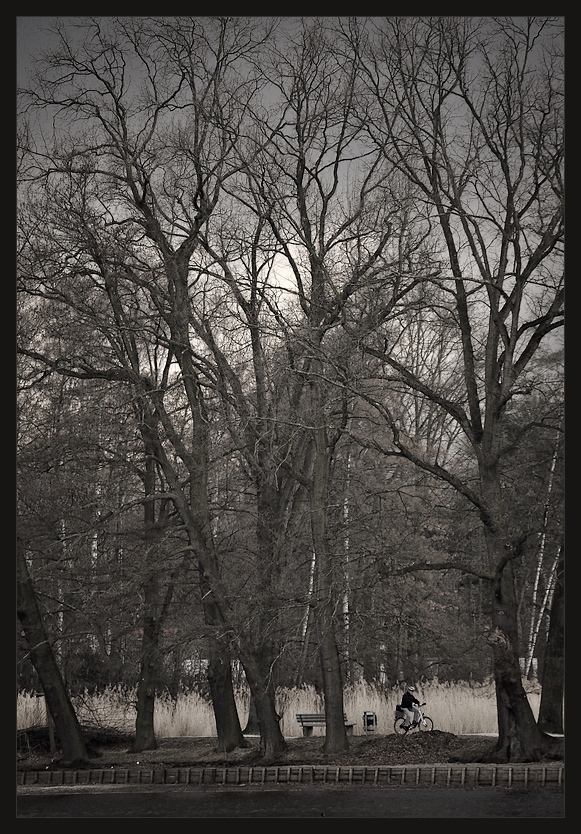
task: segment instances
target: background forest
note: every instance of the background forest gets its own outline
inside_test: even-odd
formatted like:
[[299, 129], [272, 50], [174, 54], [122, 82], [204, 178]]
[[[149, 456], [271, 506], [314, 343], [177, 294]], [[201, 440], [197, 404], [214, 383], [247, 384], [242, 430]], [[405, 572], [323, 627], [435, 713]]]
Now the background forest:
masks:
[[496, 681], [501, 688], [515, 671], [544, 682], [546, 656], [554, 660], [547, 677], [561, 681], [562, 665], [562, 614], [564, 506], [562, 21], [558, 18], [132, 18], [57, 18], [51, 42], [18, 100], [18, 496], [19, 606], [17, 688], [28, 692], [48, 687], [36, 646], [48, 646], [68, 695], [137, 688], [138, 738], [151, 747], [154, 694], [174, 697], [193, 691], [213, 702], [219, 734], [232, 746], [232, 690], [248, 683], [266, 747], [277, 744], [273, 692], [310, 685], [325, 697], [329, 727], [343, 710], [339, 691], [362, 682], [387, 690], [404, 682]]

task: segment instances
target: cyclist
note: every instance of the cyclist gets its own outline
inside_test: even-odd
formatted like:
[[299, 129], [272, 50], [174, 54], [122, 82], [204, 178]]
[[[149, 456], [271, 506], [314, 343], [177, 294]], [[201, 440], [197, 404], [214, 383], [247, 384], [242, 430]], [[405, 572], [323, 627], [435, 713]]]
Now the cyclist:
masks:
[[410, 725], [413, 727], [417, 726], [420, 719], [420, 711], [419, 709], [420, 703], [414, 695], [415, 690], [415, 686], [408, 686], [406, 691], [402, 697], [401, 702], [401, 707], [405, 717], [404, 724], [404, 729], [409, 729]]

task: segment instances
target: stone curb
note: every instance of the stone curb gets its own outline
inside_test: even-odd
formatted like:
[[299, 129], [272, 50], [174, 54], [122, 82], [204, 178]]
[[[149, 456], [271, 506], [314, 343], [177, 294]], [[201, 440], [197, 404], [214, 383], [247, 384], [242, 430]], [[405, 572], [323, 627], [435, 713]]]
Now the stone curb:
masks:
[[564, 764], [467, 765], [453, 764], [428, 765], [335, 767], [331, 766], [227, 767], [159, 768], [154, 769], [126, 768], [44, 771], [21, 771], [17, 773], [17, 786], [33, 787], [130, 785], [135, 786], [160, 785], [197, 786], [220, 785], [224, 786], [297, 785], [329, 785], [415, 787], [447, 787], [540, 788], [544, 787], [559, 788], [564, 786]]

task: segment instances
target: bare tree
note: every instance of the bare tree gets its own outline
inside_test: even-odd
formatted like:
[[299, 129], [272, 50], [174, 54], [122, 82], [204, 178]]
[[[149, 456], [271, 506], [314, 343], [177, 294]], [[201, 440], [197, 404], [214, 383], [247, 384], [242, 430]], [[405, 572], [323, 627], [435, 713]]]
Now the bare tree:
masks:
[[[425, 212], [439, 224], [443, 273], [436, 283], [450, 300], [440, 308], [442, 320], [456, 331], [455, 342], [464, 380], [462, 394], [454, 396], [424, 380], [395, 352], [368, 342], [368, 350], [385, 364], [386, 373], [417, 395], [438, 404], [459, 426], [472, 453], [478, 478], [471, 482], [406, 441], [393, 414], [384, 407], [383, 414], [393, 433], [394, 450], [454, 486], [479, 513], [488, 556], [494, 622], [490, 635], [497, 691], [499, 740], [495, 755], [498, 761], [537, 760], [549, 742], [538, 729], [522, 686], [517, 653], [518, 640], [513, 565], [532, 530], [514, 522], [505, 504], [502, 473], [503, 457], [509, 449], [504, 432], [508, 404], [536, 388], [540, 381], [533, 362], [541, 344], [556, 335], [563, 322], [562, 242], [563, 238], [563, 155], [561, 35], [559, 19], [390, 18], [371, 22], [358, 37], [349, 32], [349, 42], [359, 47], [369, 89], [364, 120], [371, 141], [382, 149], [389, 166], [395, 166], [420, 190]], [[530, 425], [521, 425], [518, 442], [525, 442]]]
[[[220, 744], [225, 750], [244, 743], [236, 713], [230, 681], [230, 644], [234, 638], [212, 533], [208, 493], [208, 429], [201, 376], [191, 347], [189, 264], [199, 242], [199, 233], [218, 204], [224, 180], [232, 173], [232, 152], [254, 85], [251, 78], [241, 85], [238, 73], [253, 73], [245, 60], [260, 44], [255, 22], [239, 19], [79, 19], [76, 29], [85, 37], [80, 44], [61, 31], [62, 49], [50, 59], [54, 80], [45, 72], [28, 98], [30, 109], [43, 115], [52, 110], [76, 127], [74, 144], [68, 144], [57, 118], [54, 144], [27, 148], [29, 188], [44, 189], [53, 210], [52, 235], [60, 234], [55, 249], [60, 250], [50, 281], [63, 287], [53, 294], [43, 287], [43, 294], [81, 317], [86, 316], [103, 336], [97, 349], [61, 355], [46, 348], [26, 351], [58, 372], [125, 382], [131, 386], [137, 404], [152, 418], [143, 422], [144, 434], [171, 493], [199, 567], [203, 604], [214, 635], [210, 674]], [[190, 411], [190, 441], [174, 425], [166, 394], [177, 377]], [[265, 746], [275, 751], [283, 742], [273, 708], [262, 724]], [[162, 363], [146, 366], [149, 336], [166, 347]], [[175, 110], [185, 113], [181, 124], [170, 118]], [[185, 484], [175, 462], [189, 474]], [[248, 675], [252, 679], [252, 658], [247, 657]]]
[[[335, 31], [328, 20], [295, 21], [279, 44], [273, 44], [265, 69], [272, 98], [277, 104], [255, 119], [260, 128], [254, 136], [256, 156], [251, 167], [251, 189], [261, 217], [265, 218], [280, 252], [279, 259], [293, 303], [287, 302], [286, 317], [279, 322], [288, 331], [292, 372], [300, 381], [296, 400], [297, 416], [309, 440], [301, 467], [296, 460], [292, 473], [308, 491], [314, 559], [313, 611], [317, 632], [326, 708], [326, 751], [337, 751], [346, 748], [341, 660], [337, 642], [343, 570], [332, 545], [329, 526], [330, 487], [334, 452], [349, 419], [349, 388], [345, 385], [349, 353], [356, 349], [353, 342], [341, 344], [337, 336], [351, 306], [358, 309], [376, 293], [380, 284], [388, 284], [398, 298], [405, 297], [419, 279], [414, 271], [394, 269], [399, 257], [407, 261], [422, 247], [422, 240], [402, 234], [398, 256], [395, 226], [401, 222], [401, 203], [391, 198], [386, 167], [379, 149], [368, 152], [363, 141], [364, 131], [355, 118], [360, 76], [354, 51], [341, 53]], [[376, 309], [368, 317], [368, 328], [380, 321], [385, 310]]]

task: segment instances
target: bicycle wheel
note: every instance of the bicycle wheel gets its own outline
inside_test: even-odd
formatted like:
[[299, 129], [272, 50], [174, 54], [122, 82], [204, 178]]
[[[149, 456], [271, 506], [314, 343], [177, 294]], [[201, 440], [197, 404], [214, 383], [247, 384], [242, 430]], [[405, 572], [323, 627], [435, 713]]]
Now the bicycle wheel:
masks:
[[418, 728], [421, 731], [433, 731], [433, 723], [432, 719], [424, 715], [423, 721], [420, 721]]
[[404, 730], [404, 717], [397, 717], [394, 723], [394, 730], [396, 734], [401, 735], [405, 735], [407, 730]]

